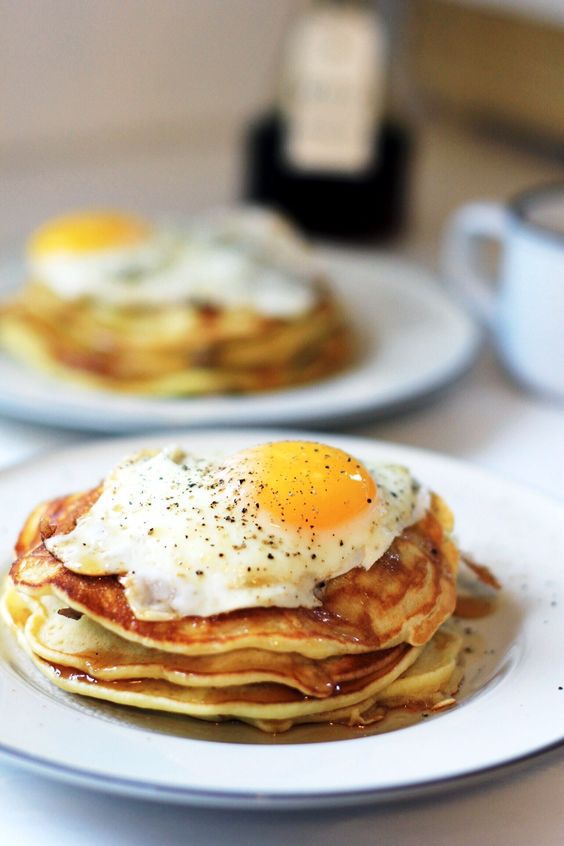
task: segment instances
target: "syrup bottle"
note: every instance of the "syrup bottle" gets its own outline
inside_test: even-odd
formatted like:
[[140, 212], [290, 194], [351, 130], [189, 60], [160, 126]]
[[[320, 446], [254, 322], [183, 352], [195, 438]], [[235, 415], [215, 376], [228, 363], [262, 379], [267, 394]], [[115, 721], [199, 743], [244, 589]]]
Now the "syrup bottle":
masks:
[[407, 126], [386, 117], [386, 79], [388, 44], [381, 17], [370, 0], [315, 0], [297, 21], [285, 45], [277, 106], [254, 123], [247, 136], [245, 198], [250, 201], [272, 206], [285, 213], [309, 233], [345, 239], [384, 239], [397, 234], [403, 225], [410, 136]]

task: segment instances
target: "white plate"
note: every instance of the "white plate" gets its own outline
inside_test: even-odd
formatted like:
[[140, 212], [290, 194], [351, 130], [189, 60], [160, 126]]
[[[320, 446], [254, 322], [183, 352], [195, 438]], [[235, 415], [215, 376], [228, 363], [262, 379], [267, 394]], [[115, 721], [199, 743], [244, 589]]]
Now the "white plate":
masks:
[[[0, 749], [12, 761], [53, 777], [113, 792], [184, 803], [238, 807], [296, 807], [382, 800], [440, 789], [471, 775], [494, 773], [498, 767], [528, 758], [561, 742], [564, 736], [564, 620], [561, 607], [564, 600], [564, 514], [560, 507], [530, 491], [497, 479], [476, 468], [423, 451], [352, 438], [331, 436], [327, 439], [369, 461], [388, 460], [407, 463], [418, 477], [440, 492], [454, 508], [461, 545], [490, 566], [503, 582], [503, 603], [493, 616], [471, 624], [482, 631], [486, 653], [469, 670], [465, 685], [471, 692], [456, 708], [394, 733], [330, 742], [281, 745], [217, 742], [146, 730], [131, 710], [112, 706], [105, 710], [93, 700], [70, 696], [49, 686], [14, 645], [10, 631], [2, 631], [0, 657]], [[273, 437], [273, 433], [263, 432], [174, 434], [106, 442], [66, 451], [13, 469], [0, 476], [0, 533], [5, 561], [10, 556], [9, 546], [28, 510], [40, 499], [94, 484], [125, 452], [146, 443], [183, 442], [193, 450], [230, 450]]]
[[[168, 399], [152, 399], [120, 395], [70, 386], [25, 369], [5, 356], [0, 356], [0, 412], [25, 420], [59, 426], [109, 432], [131, 432], [175, 426], [308, 425], [332, 427], [339, 421], [373, 418], [404, 409], [455, 380], [470, 367], [478, 350], [480, 333], [470, 319], [445, 294], [431, 275], [409, 263], [391, 256], [358, 254], [324, 250], [322, 254], [329, 274], [358, 331], [363, 347], [359, 362], [345, 373], [310, 386], [258, 395]], [[0, 269], [0, 295], [10, 290], [24, 277], [17, 262], [6, 261]]]

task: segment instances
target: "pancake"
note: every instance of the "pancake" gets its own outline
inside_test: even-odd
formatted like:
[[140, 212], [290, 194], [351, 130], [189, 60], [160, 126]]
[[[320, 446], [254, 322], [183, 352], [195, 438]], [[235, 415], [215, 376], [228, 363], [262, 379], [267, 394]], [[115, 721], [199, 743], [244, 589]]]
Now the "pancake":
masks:
[[[404, 644], [381, 654], [376, 666], [367, 676], [342, 681], [333, 696], [322, 699], [310, 697], [286, 685], [273, 683], [230, 684], [224, 686], [190, 687], [152, 678], [140, 678], [110, 681], [98, 679], [72, 666], [61, 665], [47, 661], [33, 651], [32, 643], [20, 625], [25, 615], [17, 611], [12, 623], [17, 629], [20, 641], [38, 668], [58, 686], [68, 691], [138, 707], [169, 711], [210, 719], [224, 718], [261, 719], [293, 719], [335, 710], [335, 706], [344, 708], [361, 701], [381, 690], [414, 663], [420, 650]], [[14, 601], [9, 599], [3, 605], [9, 614]]]
[[452, 528], [452, 514], [439, 496], [432, 494], [426, 515], [398, 536], [384, 555], [367, 570], [359, 567], [329, 581], [323, 590], [320, 606], [313, 608], [255, 607], [207, 617], [190, 616], [178, 620], [150, 621], [136, 619], [128, 604], [117, 576], [95, 577], [80, 575], [69, 570], [45, 548], [42, 538], [69, 532], [100, 494], [98, 488], [83, 494], [60, 498], [39, 506], [25, 524], [16, 547], [18, 557], [9, 572], [18, 589], [37, 595], [52, 594], [69, 606], [120, 636], [144, 646], [187, 655], [206, 655], [244, 649], [262, 649], [271, 652], [294, 652], [311, 659], [322, 660], [331, 656], [371, 652], [406, 643], [412, 646], [423, 646], [454, 610], [456, 599], [456, 576], [459, 554], [449, 535]]
[[22, 630], [32, 652], [50, 663], [73, 668], [101, 681], [114, 681], [126, 679], [162, 679], [182, 686], [195, 687], [239, 685], [269, 681], [290, 686], [308, 695], [322, 698], [332, 695], [343, 682], [373, 676], [383, 663], [388, 664], [391, 651], [339, 656], [316, 662], [295, 653], [277, 653], [264, 650], [241, 650], [206, 656], [187, 656], [147, 648], [118, 636], [83, 615], [73, 613], [54, 597], [45, 597], [39, 600], [23, 595], [12, 589], [5, 594], [6, 617]]
[[41, 672], [57, 685], [66, 691], [140, 708], [172, 712], [212, 720], [237, 718], [244, 721], [261, 720], [281, 720], [292, 723], [307, 722], [309, 717], [330, 714], [337, 708], [349, 708], [373, 696], [385, 687], [416, 660], [418, 649], [398, 647], [389, 665], [368, 678], [344, 683], [333, 697], [322, 699], [306, 697], [289, 687], [268, 683], [250, 685], [234, 685], [225, 687], [189, 688], [158, 680], [100, 681], [73, 668], [52, 665], [32, 653], [32, 659]]
[[455, 704], [454, 696], [458, 691], [462, 677], [462, 672], [459, 661], [462, 644], [461, 635], [447, 622], [437, 632], [426, 646], [422, 648], [414, 663], [395, 680], [374, 695], [354, 705], [315, 715], [308, 715], [307, 719], [281, 720], [254, 720], [252, 724], [264, 732], [277, 733], [283, 732], [301, 723], [325, 723], [342, 724], [354, 727], [369, 726], [384, 719], [390, 711], [405, 710], [417, 712], [428, 710], [441, 710]]
[[[273, 683], [219, 684], [191, 687], [141, 674], [135, 679], [103, 679], [86, 672], [83, 668], [47, 659], [34, 648], [39, 644], [31, 625], [37, 611], [30, 610], [39, 603], [31, 603], [12, 589], [5, 594], [3, 605], [4, 616], [18, 632], [20, 641], [40, 671], [57, 686], [68, 692], [139, 708], [173, 712], [208, 720], [239, 719], [266, 731], [277, 732], [288, 730], [293, 725], [308, 722], [348, 722], [355, 725], [368, 724], [382, 717], [377, 707], [388, 706], [399, 707], [428, 706], [450, 692], [449, 681], [453, 676], [461, 640], [455, 630], [446, 626], [437, 632], [429, 644], [422, 648], [399, 646], [381, 655], [378, 669], [373, 668], [366, 676], [341, 682], [331, 697], [323, 699], [308, 696], [286, 685]], [[73, 660], [67, 648], [64, 660]]]
[[193, 306], [129, 311], [101, 308], [92, 303], [65, 303], [38, 285], [30, 285], [0, 311], [0, 342], [9, 353], [35, 369], [85, 387], [156, 396], [180, 396], [263, 391], [320, 380], [344, 368], [354, 357], [351, 336], [340, 308], [327, 291], [321, 296], [315, 308], [300, 318], [291, 320], [270, 319], [247, 313], [226, 312]]

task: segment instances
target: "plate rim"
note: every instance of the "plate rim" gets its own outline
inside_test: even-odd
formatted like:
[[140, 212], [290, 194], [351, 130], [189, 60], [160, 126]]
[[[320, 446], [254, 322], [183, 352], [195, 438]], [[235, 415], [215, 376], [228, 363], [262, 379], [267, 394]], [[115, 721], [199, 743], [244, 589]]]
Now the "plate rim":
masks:
[[[195, 806], [249, 809], [295, 809], [317, 807], [355, 805], [422, 797], [444, 789], [454, 790], [468, 783], [486, 781], [500, 772], [511, 771], [564, 746], [564, 735], [515, 757], [477, 769], [436, 778], [421, 780], [398, 786], [300, 793], [238, 790], [223, 791], [219, 789], [186, 787], [118, 776], [61, 763], [44, 755], [32, 755], [0, 740], [0, 754], [4, 760], [14, 762], [29, 770], [80, 786], [118, 794]], [[361, 447], [392, 449], [406, 456], [443, 464], [453, 470], [461, 470], [479, 479], [490, 480], [520, 497], [528, 498], [539, 506], [551, 510], [556, 518], [564, 516], [564, 504], [547, 495], [469, 462], [433, 451], [387, 441], [353, 435], [332, 434], [331, 441], [348, 445], [350, 450]], [[0, 471], [0, 483], [9, 483], [9, 478], [38, 465], [47, 467], [53, 462], [80, 460], [81, 455], [108, 451], [122, 444], [126, 447], [148, 437], [152, 440], [198, 437], [216, 439], [225, 437], [225, 433], [204, 429], [198, 430], [174, 429], [146, 436], [140, 435], [99, 439], [53, 451], [24, 461]], [[258, 439], [298, 437], [315, 438], [325, 434], [314, 430], [252, 429], [244, 431], [232, 429], [231, 436]], [[0, 658], [0, 672], [4, 663]]]
[[446, 790], [450, 793], [472, 785], [487, 783], [499, 774], [508, 774], [522, 771], [529, 764], [564, 748], [564, 738], [508, 761], [463, 774], [412, 783], [407, 787], [397, 787], [301, 794], [240, 791], [201, 790], [133, 780], [75, 768], [44, 758], [28, 755], [0, 742], [0, 759], [14, 763], [27, 771], [86, 789], [94, 789], [104, 793], [192, 807], [264, 811], [287, 811], [317, 808], [357, 806], [387, 802], [399, 803], [408, 800], [423, 799]]

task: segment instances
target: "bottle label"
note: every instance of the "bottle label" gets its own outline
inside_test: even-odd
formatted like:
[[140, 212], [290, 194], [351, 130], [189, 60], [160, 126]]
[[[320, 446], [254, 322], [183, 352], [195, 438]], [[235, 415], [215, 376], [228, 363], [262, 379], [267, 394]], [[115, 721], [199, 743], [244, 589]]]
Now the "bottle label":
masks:
[[352, 175], [365, 171], [373, 162], [379, 119], [382, 112], [384, 93], [385, 59], [384, 33], [376, 17], [370, 11], [354, 5], [335, 6], [325, 5], [311, 11], [301, 22], [290, 41], [287, 67], [283, 81], [282, 100], [287, 129], [284, 152], [289, 163], [299, 170], [337, 172]]

